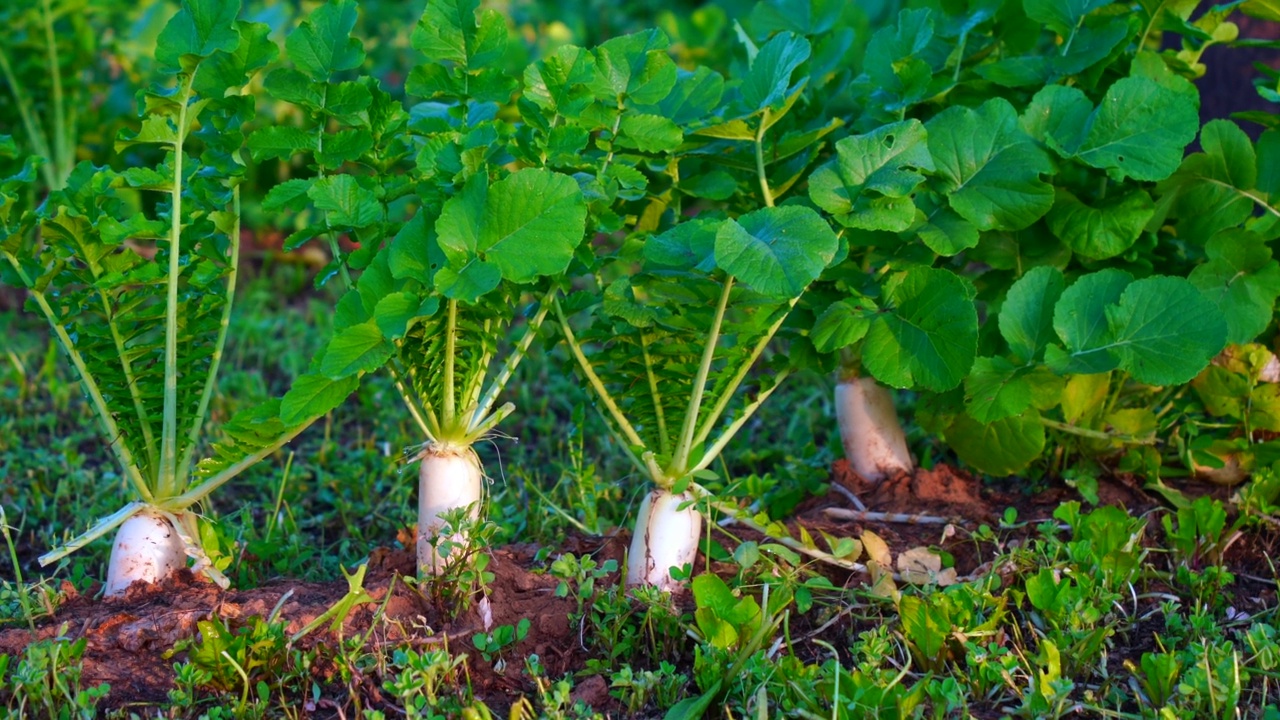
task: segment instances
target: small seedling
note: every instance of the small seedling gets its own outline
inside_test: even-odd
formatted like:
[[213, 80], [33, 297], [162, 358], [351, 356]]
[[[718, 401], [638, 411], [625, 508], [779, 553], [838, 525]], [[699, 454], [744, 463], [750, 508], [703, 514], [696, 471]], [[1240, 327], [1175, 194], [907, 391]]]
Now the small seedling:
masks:
[[531, 623], [530, 618], [521, 618], [516, 626], [506, 625], [501, 625], [486, 633], [476, 633], [472, 639], [474, 645], [480, 652], [485, 661], [494, 663], [496, 672], [501, 672], [501, 668], [505, 666], [505, 661], [502, 656], [505, 652], [524, 640], [528, 633]]

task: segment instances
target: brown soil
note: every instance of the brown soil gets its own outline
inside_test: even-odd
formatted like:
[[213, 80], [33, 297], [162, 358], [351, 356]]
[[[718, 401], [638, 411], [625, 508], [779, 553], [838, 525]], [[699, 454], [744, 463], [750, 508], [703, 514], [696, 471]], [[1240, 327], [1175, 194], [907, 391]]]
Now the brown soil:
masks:
[[[197, 635], [197, 622], [218, 615], [232, 628], [254, 615], [267, 617], [278, 604], [289, 633], [295, 632], [336, 604], [347, 590], [346, 582], [306, 583], [282, 579], [247, 591], [224, 591], [185, 572], [162, 586], [132, 588], [124, 599], [103, 602], [79, 595], [64, 583], [69, 598], [55, 616], [39, 623], [37, 637], [85, 638], [84, 684], [110, 683], [112, 689], [103, 707], [164, 704], [174, 679], [173, 664], [183, 657], [163, 658], [177, 641]], [[537, 691], [523, 671], [523, 658], [535, 652], [553, 680], [583, 669], [589, 656], [580, 644], [577, 625], [568, 621], [575, 601], [555, 597], [556, 580], [534, 562], [539, 546], [521, 543], [493, 550], [489, 569], [495, 576], [489, 587], [493, 626], [515, 625], [525, 617], [532, 622], [527, 638], [509, 653], [507, 667], [500, 672], [474, 652], [471, 637], [483, 628], [475, 607], [453, 619], [398, 578], [415, 570], [412, 549], [382, 549], [371, 554], [365, 588], [376, 602], [354, 609], [341, 629], [346, 638], [368, 630], [379, 605], [386, 599], [385, 619], [370, 642], [383, 647], [428, 646], [447, 641], [452, 652], [470, 652], [469, 681], [475, 696], [502, 714], [518, 699]], [[895, 477], [873, 487], [840, 461], [833, 467], [832, 480], [858, 496], [870, 511], [948, 517], [950, 525], [834, 519], [823, 513], [827, 507], [853, 508], [845, 494], [835, 490], [801, 504], [789, 524], [837, 536], [857, 537], [868, 528], [885, 540], [895, 556], [912, 547], [927, 546], [950, 554], [961, 577], [988, 571], [997, 554], [990, 545], [975, 543], [969, 535], [982, 523], [995, 526], [1007, 507], [1016, 508], [1020, 527], [999, 530], [1005, 542], [1026, 540], [1062, 502], [1079, 498], [1069, 489], [1054, 489], [1030, 496], [1016, 487], [990, 487], [966, 472], [943, 466]], [[1228, 548], [1224, 563], [1238, 577], [1231, 591], [1241, 611], [1252, 613], [1277, 602], [1271, 560], [1280, 546], [1279, 529], [1242, 535]], [[628, 538], [623, 533], [609, 538], [570, 536], [555, 544], [556, 551], [595, 555], [597, 561], [622, 560]], [[1149, 513], [1160, 505], [1132, 482], [1100, 479], [1100, 498], [1137, 514]], [[797, 636], [822, 637], [838, 647], [846, 647], [859, 622], [849, 618], [824, 625], [826, 617], [797, 617], [790, 628]], [[573, 697], [616, 717], [622, 709], [610, 695], [606, 676], [577, 677]], [[1126, 640], [1114, 649], [1115, 664], [1151, 648], [1152, 633], [1161, 631], [1163, 620], [1149, 617], [1125, 631]], [[314, 716], [338, 715], [348, 689], [339, 682], [332, 661], [312, 669], [327, 694]], [[386, 677], [367, 677], [356, 683], [367, 708], [390, 707], [380, 688]], [[28, 629], [0, 629], [0, 654], [17, 655], [33, 639]], [[326, 626], [301, 641], [303, 649], [325, 646], [329, 659], [339, 644]], [[844, 571], [818, 566], [837, 586], [860, 586], [866, 578]], [[1155, 521], [1148, 525], [1147, 543], [1154, 546], [1163, 533]], [[737, 538], [760, 539], [758, 534], [732, 529]], [[690, 597], [677, 602], [683, 610], [693, 611]], [[737, 569], [726, 564], [714, 568], [732, 574]], [[814, 647], [814, 663], [825, 652]]]
[[[247, 591], [225, 591], [184, 571], [163, 584], [155, 586], [134, 585], [121, 600], [101, 601], [76, 594], [69, 584], [63, 584], [68, 597], [55, 616], [39, 624], [36, 639], [86, 638], [82, 681], [87, 687], [108, 682], [112, 688], [103, 708], [164, 703], [174, 681], [173, 663], [182, 659], [162, 657], [177, 641], [197, 635], [197, 623], [216, 615], [233, 628], [252, 616], [267, 617], [286, 595], [278, 617], [287, 622], [286, 633], [295, 633], [336, 604], [347, 593], [346, 581], [313, 584], [281, 579]], [[516, 659], [500, 674], [476, 655], [469, 667], [472, 690], [491, 707], [502, 708], [535, 690], [521, 673], [523, 657], [536, 652], [551, 678], [581, 668], [576, 631], [568, 622], [573, 601], [555, 597], [556, 579], [531, 569], [537, 546], [525, 544], [494, 549], [488, 570], [495, 575], [488, 587], [493, 626], [516, 625], [523, 617], [532, 620], [529, 634], [508, 655]], [[367, 631], [376, 611], [392, 589], [375, 642], [384, 646], [421, 645], [449, 642], [452, 650], [472, 649], [471, 636], [484, 629], [476, 605], [451, 621], [433, 602], [402, 583], [398, 576], [414, 573], [413, 551], [383, 549], [371, 554], [365, 588], [375, 602], [355, 608], [342, 627], [345, 638]], [[595, 553], [602, 559], [621, 557], [624, 546], [618, 539], [573, 537], [562, 545], [564, 552]], [[18, 655], [33, 638], [27, 628], [0, 629], [0, 654]], [[301, 640], [301, 648], [338, 644], [326, 627]], [[371, 698], [378, 696], [379, 681], [369, 686]]]

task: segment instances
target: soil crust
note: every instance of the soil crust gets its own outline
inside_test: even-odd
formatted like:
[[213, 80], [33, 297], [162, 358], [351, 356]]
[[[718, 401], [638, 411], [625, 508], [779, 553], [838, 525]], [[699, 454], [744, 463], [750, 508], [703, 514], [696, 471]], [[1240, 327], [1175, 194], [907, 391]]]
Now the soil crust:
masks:
[[[165, 658], [176, 642], [196, 636], [198, 622], [217, 616], [233, 629], [255, 616], [268, 617], [277, 607], [289, 633], [295, 633], [339, 602], [348, 590], [346, 580], [314, 584], [281, 578], [249, 591], [223, 590], [184, 571], [159, 586], [135, 585], [121, 598], [103, 602], [63, 584], [66, 600], [53, 617], [39, 620], [34, 638], [85, 638], [83, 684], [111, 684], [104, 708], [165, 704], [182, 654]], [[476, 602], [464, 613], [451, 613], [401, 580], [415, 571], [414, 548], [378, 549], [370, 555], [364, 588], [375, 602], [356, 607], [340, 630], [346, 638], [367, 631], [385, 601], [384, 618], [368, 641], [381, 647], [436, 646], [447, 641], [450, 652], [471, 654], [469, 680], [476, 697], [500, 713], [537, 689], [523, 673], [523, 658], [535, 652], [552, 680], [583, 670], [589, 655], [580, 642], [578, 625], [568, 620], [576, 601], [556, 596], [557, 579], [544, 572], [550, 560], [537, 560], [539, 546], [526, 543], [494, 548], [488, 569], [495, 577], [488, 587], [492, 628], [530, 619], [528, 636], [507, 654], [509, 661], [500, 670], [476, 654], [471, 636], [486, 629]], [[1017, 509], [1018, 526], [1000, 530], [1004, 543], [1026, 541], [1062, 502], [1078, 498], [1070, 489], [1053, 489], [1031, 496], [1014, 487], [991, 487], [965, 472], [941, 465], [871, 485], [839, 460], [832, 469], [832, 490], [800, 504], [788, 524], [841, 537], [858, 537], [868, 528], [885, 540], [894, 555], [922, 546], [942, 551], [962, 577], [989, 572], [996, 557], [991, 545], [975, 543], [970, 536], [981, 524], [996, 526], [1007, 507]], [[1270, 562], [1280, 531], [1242, 533], [1228, 548], [1224, 564], [1238, 575], [1234, 594], [1250, 613], [1276, 601]], [[622, 565], [629, 538], [622, 532], [610, 537], [569, 536], [554, 544], [556, 551], [595, 555], [599, 563], [612, 558]], [[1161, 506], [1159, 501], [1125, 480], [1100, 480], [1100, 500], [1141, 516]], [[573, 697], [616, 717], [622, 709], [609, 694], [607, 676], [576, 677]], [[343, 706], [348, 687], [339, 686], [330, 661], [327, 670], [312, 668], [331, 699], [319, 704], [316, 717]], [[862, 500], [868, 511], [909, 516], [905, 523], [833, 518], [827, 508], [854, 509], [850, 494]], [[0, 654], [19, 655], [34, 636], [26, 627], [0, 629]], [[326, 624], [300, 641], [302, 650], [324, 645], [329, 658], [340, 643]], [[390, 706], [380, 687], [387, 678], [364, 678], [360, 685], [366, 707]], [[840, 646], [858, 631], [851, 619], [815, 630]], [[867, 579], [836, 568], [814, 565], [840, 587], [859, 586]], [[1142, 637], [1128, 644], [1136, 658], [1144, 647]], [[746, 540], [760, 537], [736, 526], [733, 534]], [[798, 617], [792, 631], [804, 632], [810, 620]], [[1150, 522], [1145, 540], [1150, 545], [1159, 534]], [[677, 600], [679, 608], [692, 612], [692, 598]], [[947, 520], [928, 524], [925, 516]], [[1203, 492], [1223, 492], [1205, 485]]]

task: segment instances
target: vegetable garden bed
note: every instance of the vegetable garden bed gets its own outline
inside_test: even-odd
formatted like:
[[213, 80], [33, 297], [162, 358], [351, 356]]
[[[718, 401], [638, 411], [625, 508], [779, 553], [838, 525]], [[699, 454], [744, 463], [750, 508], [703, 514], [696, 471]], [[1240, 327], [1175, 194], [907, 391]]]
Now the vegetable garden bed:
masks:
[[679, 8], [428, 0], [425, 5], [329, 0], [297, 10], [268, 0], [113, 3], [25, 0], [0, 7], [10, 32], [0, 42], [0, 431], [0, 712], [21, 717], [601, 717], [1280, 717], [1280, 636], [1273, 551], [1280, 522], [1280, 114], [1280, 70], [1256, 63], [1258, 105], [1206, 120], [1199, 86], [1218, 50], [1276, 51], [1274, 0], [1244, 0], [1220, 6], [1099, 0], [992, 0], [853, 3], [777, 0]]
[[[609, 678], [589, 671], [598, 644], [585, 635], [586, 621], [574, 625], [575, 599], [555, 590], [563, 579], [548, 571], [559, 552], [594, 558], [598, 564], [623, 562], [628, 539], [624, 530], [607, 537], [568, 535], [551, 547], [528, 543], [490, 548], [492, 577], [485, 587], [492, 614], [487, 620], [476, 607], [454, 618], [422, 590], [405, 584], [416, 572], [414, 543], [370, 552], [360, 601], [339, 619], [333, 613], [353, 589], [347, 582], [321, 583], [276, 579], [250, 591], [223, 590], [184, 572], [157, 586], [136, 586], [122, 598], [105, 602], [80, 594], [67, 582], [56, 616], [39, 621], [34, 634], [26, 627], [0, 631], [0, 653], [19, 657], [32, 640], [84, 640], [80, 680], [85, 686], [109, 685], [99, 710], [134, 711], [170, 705], [175, 682], [173, 647], [203, 634], [204, 641], [187, 646], [185, 657], [219, 667], [216, 651], [235, 648], [209, 640], [215, 617], [226, 637], [252, 633], [253, 642], [234, 657], [258, 662], [257, 676], [286, 680], [298, 694], [273, 689], [276, 704], [302, 708], [307, 716], [339, 716], [353, 707], [393, 713], [404, 698], [394, 697], [395, 669], [372, 665], [344, 680], [336, 650], [355, 638], [360, 654], [382, 655], [398, 649], [463, 651], [471, 658], [441, 690], [460, 705], [477, 701], [498, 715], [546, 691], [518, 660], [535, 655], [547, 677], [575, 677], [571, 699], [590, 711], [615, 716], [629, 715], [622, 699], [609, 692]], [[896, 477], [871, 489], [840, 460], [833, 469], [831, 482], [864, 495], [869, 511], [917, 518], [916, 523], [834, 520], [829, 510], [848, 511], [848, 495], [834, 490], [804, 502], [788, 525], [791, 530], [853, 538], [868, 530], [882, 538], [900, 570], [904, 554], [926, 547], [948, 554], [966, 583], [997, 576], [1005, 586], [1016, 586], [1023, 572], [1002, 548], [1035, 540], [1069, 494], [1057, 489], [1019, 498], [1017, 486], [985, 489], [969, 475], [944, 467]], [[1240, 534], [1222, 556], [1220, 565], [1237, 578], [1220, 589], [1232, 612], [1243, 617], [1270, 612], [1277, 599], [1271, 564], [1280, 532]], [[1166, 622], [1160, 602], [1178, 587], [1155, 584], [1112, 617], [1114, 649], [1105, 656], [1106, 671], [1122, 676], [1147, 653], [1158, 650]], [[821, 663], [823, 652], [811, 642], [842, 643], [885, 622], [875, 614], [821, 606], [791, 618], [787, 626], [803, 662]], [[1131, 483], [1105, 481], [1099, 489], [1104, 501], [1137, 516], [1160, 511], [1162, 504]], [[487, 635], [487, 628], [525, 626], [518, 638], [486, 660], [476, 649], [475, 637]], [[869, 589], [866, 576], [832, 567], [814, 566], [835, 586], [861, 594]], [[1002, 717], [1009, 709], [995, 702], [971, 702], [966, 709], [974, 717]], [[692, 656], [687, 646], [665, 657], [681, 673], [693, 672]], [[711, 563], [708, 569], [731, 582], [740, 568], [731, 560]], [[692, 614], [699, 608], [691, 594], [673, 597], [674, 612]], [[999, 544], [975, 541], [972, 532], [983, 523], [993, 524]], [[617, 572], [601, 573], [595, 592], [604, 595], [620, 580]], [[769, 543], [770, 537], [748, 530], [733, 533], [744, 543]], [[286, 640], [310, 625], [316, 628], [296, 641]], [[1160, 543], [1146, 537], [1143, 548], [1158, 551]], [[930, 524], [943, 516], [953, 518], [954, 525]], [[265, 632], [261, 619], [270, 617], [272, 632]], [[1016, 515], [1022, 522], [1000, 524]]]

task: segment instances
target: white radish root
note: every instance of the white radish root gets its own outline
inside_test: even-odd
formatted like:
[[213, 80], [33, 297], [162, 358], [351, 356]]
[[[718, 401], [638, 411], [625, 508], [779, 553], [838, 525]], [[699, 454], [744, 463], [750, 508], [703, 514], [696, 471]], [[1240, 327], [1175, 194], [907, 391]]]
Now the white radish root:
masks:
[[186, 567], [186, 557], [185, 548], [177, 530], [163, 514], [145, 509], [126, 520], [117, 531], [110, 558], [104, 595], [109, 598], [122, 596], [130, 585], [138, 581], [149, 583], [159, 582], [180, 568]]
[[478, 457], [472, 449], [433, 445], [420, 453], [417, 547], [417, 556], [420, 575], [438, 575], [444, 568], [450, 554], [442, 551], [440, 546], [446, 540], [463, 546], [469, 541], [465, 532], [455, 532], [446, 537], [439, 537], [445, 524], [440, 515], [465, 507], [471, 507], [470, 518], [478, 518], [483, 486], [483, 476]]
[[702, 525], [702, 516], [690, 493], [675, 494], [659, 489], [648, 494], [641, 504], [629, 553], [627, 581], [629, 585], [652, 585], [666, 591], [675, 591], [683, 585], [671, 577], [670, 568], [691, 564], [695, 561]]
[[846, 457], [855, 471], [868, 481], [874, 484], [900, 472], [911, 472], [914, 467], [890, 391], [870, 377], [840, 378], [835, 390], [835, 402], [838, 426]]

